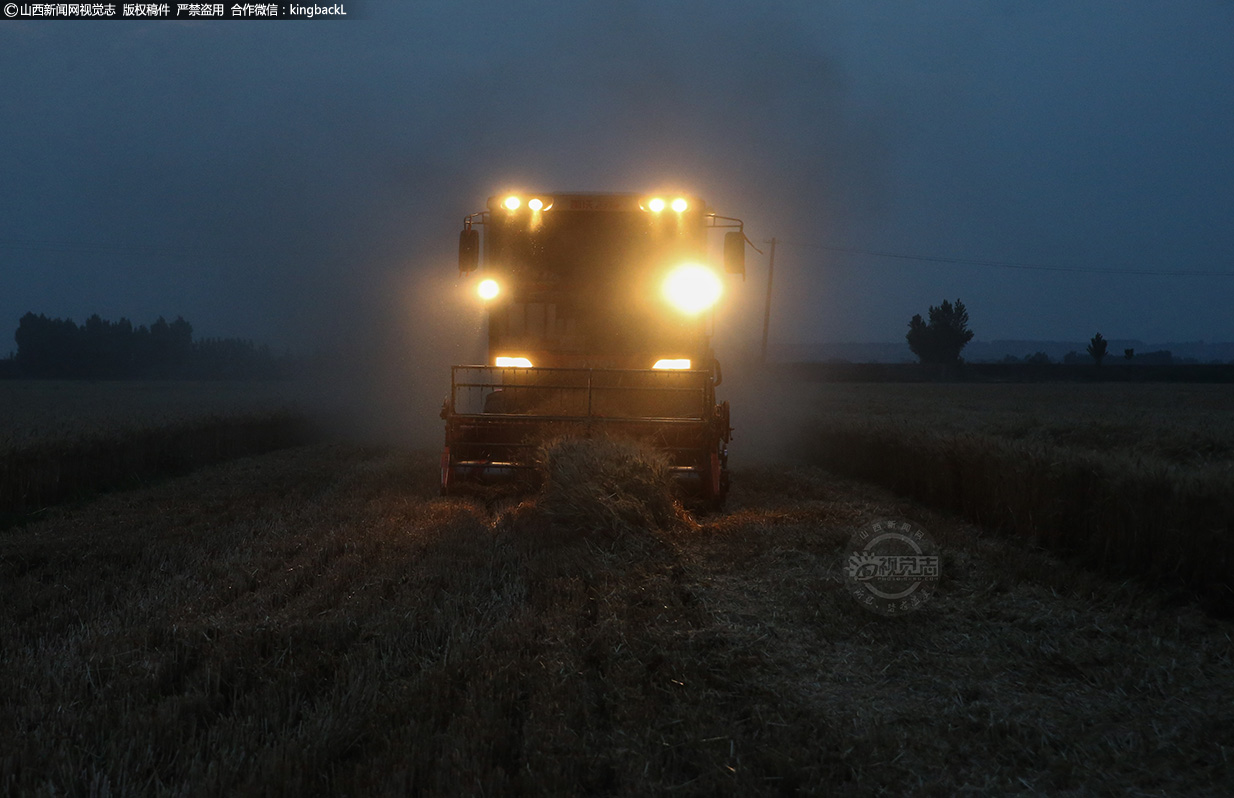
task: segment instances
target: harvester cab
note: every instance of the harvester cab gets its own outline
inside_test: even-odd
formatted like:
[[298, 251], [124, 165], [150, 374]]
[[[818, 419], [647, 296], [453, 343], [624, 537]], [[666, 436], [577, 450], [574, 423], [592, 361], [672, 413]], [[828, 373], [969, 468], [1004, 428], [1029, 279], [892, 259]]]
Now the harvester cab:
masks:
[[485, 210], [465, 216], [459, 243], [459, 271], [474, 283], [474, 295], [487, 311], [488, 352], [485, 364], [453, 366], [450, 393], [443, 406], [446, 434], [441, 466], [441, 492], [448, 495], [475, 485], [534, 479], [536, 450], [544, 442], [558, 437], [606, 434], [636, 438], [663, 452], [682, 491], [718, 507], [728, 490], [729, 406], [714, 396], [723, 376], [711, 346], [715, 307], [725, 288], [722, 272], [708, 263], [708, 232], [725, 227], [723, 272], [744, 275], [745, 238], [741, 220], [716, 215], [698, 197], [675, 195], [519, 193], [490, 197]]

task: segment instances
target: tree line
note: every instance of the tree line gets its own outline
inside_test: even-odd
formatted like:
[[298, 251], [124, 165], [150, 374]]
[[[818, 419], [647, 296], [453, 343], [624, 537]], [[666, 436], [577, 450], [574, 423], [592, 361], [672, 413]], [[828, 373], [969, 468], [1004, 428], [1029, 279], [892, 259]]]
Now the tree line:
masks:
[[[906, 339], [911, 350], [923, 364], [954, 365], [961, 363], [960, 353], [975, 335], [968, 327], [969, 315], [963, 302], [957, 299], [955, 303], [945, 300], [938, 306], [929, 306], [927, 322], [919, 313], [911, 318]], [[1131, 349], [1125, 349], [1123, 360], [1141, 365], [1170, 365], [1176, 362], [1168, 350], [1137, 354]], [[1108, 353], [1108, 340], [1098, 331], [1091, 339], [1087, 347], [1087, 355], [1097, 367], [1101, 366]], [[1043, 364], [1053, 362], [1044, 352], [1036, 352], [1021, 359], [1011, 355], [1004, 357], [1003, 363]], [[1063, 358], [1064, 364], [1076, 364], [1087, 362], [1078, 352], [1072, 351]]]
[[153, 324], [135, 326], [125, 317], [113, 323], [94, 314], [81, 326], [70, 319], [50, 318], [30, 312], [22, 316], [14, 336], [17, 346], [16, 353], [0, 367], [0, 373], [15, 377], [73, 379], [231, 379], [276, 378], [288, 376], [292, 365], [290, 355], [274, 355], [266, 345], [256, 345], [252, 340], [233, 338], [193, 340], [193, 326], [181, 316], [169, 323], [161, 315]]

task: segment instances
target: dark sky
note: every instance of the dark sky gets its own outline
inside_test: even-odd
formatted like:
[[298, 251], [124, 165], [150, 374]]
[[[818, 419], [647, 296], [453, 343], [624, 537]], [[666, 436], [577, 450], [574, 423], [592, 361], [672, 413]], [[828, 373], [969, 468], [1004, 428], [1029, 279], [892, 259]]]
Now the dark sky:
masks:
[[[787, 343], [902, 340], [908, 318], [945, 298], [963, 298], [979, 338], [1087, 339], [1092, 333], [1151, 341], [1234, 340], [1234, 277], [1107, 274], [932, 263], [818, 249], [822, 246], [1081, 269], [1234, 272], [1234, 2], [1153, 2], [768, 2], [439, 3], [369, 0], [362, 19], [287, 23], [0, 22], [0, 330], [29, 310], [82, 320], [91, 313], [149, 323], [157, 315], [188, 317], [200, 336], [239, 336], [295, 346], [326, 337], [397, 352], [468, 350], [476, 319], [453, 270], [461, 217], [507, 188], [641, 191], [675, 187], [702, 194], [721, 214], [742, 217], [755, 242], [778, 236], [775, 340]], [[726, 338], [753, 340], [759, 330], [765, 261], [752, 255], [749, 282], [729, 285], [734, 302], [721, 318]]]

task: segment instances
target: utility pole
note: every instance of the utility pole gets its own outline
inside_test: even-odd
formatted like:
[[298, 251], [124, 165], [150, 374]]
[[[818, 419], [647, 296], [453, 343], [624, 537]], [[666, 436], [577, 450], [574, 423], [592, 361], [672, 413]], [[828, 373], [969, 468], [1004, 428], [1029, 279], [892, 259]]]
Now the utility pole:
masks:
[[773, 237], [769, 242], [770, 246], [769, 263], [762, 341], [760, 362], [765, 366], [767, 359], [767, 352], [774, 272], [775, 251], [777, 239]]

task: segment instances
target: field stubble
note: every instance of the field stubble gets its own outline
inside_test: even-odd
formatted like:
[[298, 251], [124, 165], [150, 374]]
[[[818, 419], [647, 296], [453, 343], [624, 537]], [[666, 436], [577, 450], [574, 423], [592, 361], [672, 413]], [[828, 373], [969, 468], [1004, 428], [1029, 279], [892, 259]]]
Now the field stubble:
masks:
[[[534, 511], [489, 513], [476, 501], [435, 498], [436, 457], [375, 449], [319, 445], [240, 460], [148, 488], [103, 497], [87, 507], [52, 509], [46, 519], [0, 536], [0, 685], [0, 788], [11, 793], [384, 794], [825, 792], [829, 794], [993, 792], [1219, 794], [1233, 781], [1234, 694], [1229, 624], [1150, 592], [1061, 563], [1015, 539], [994, 538], [875, 489], [838, 481], [811, 467], [749, 467], [739, 472], [728, 512], [654, 529], [633, 525], [546, 540], [534, 534]], [[924, 611], [894, 620], [868, 614], [846, 595], [838, 575], [845, 543], [861, 523], [891, 515], [924, 524], [944, 552], [943, 579]]]

